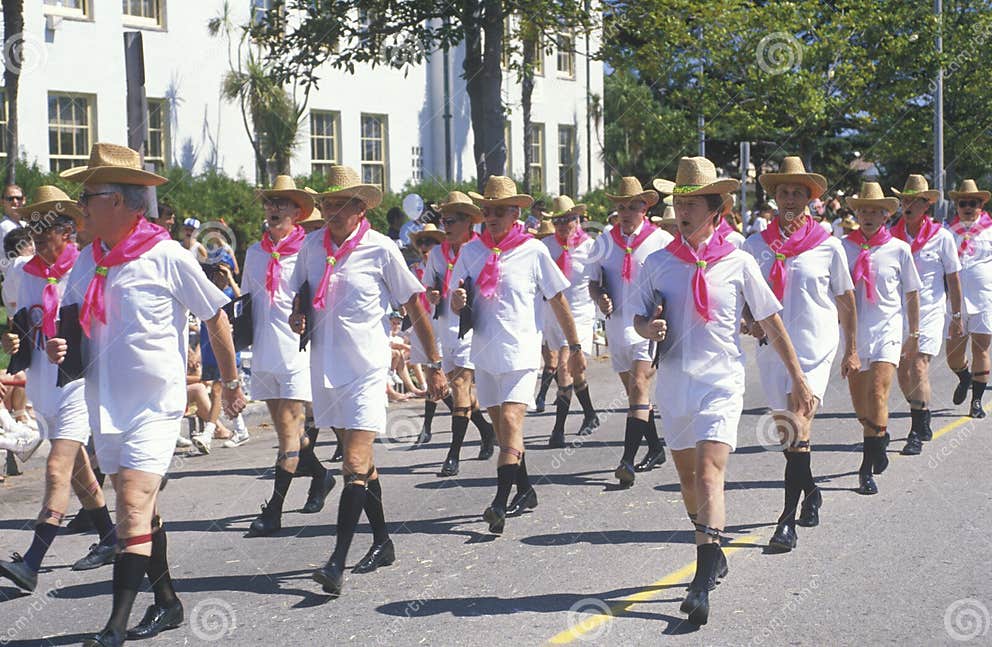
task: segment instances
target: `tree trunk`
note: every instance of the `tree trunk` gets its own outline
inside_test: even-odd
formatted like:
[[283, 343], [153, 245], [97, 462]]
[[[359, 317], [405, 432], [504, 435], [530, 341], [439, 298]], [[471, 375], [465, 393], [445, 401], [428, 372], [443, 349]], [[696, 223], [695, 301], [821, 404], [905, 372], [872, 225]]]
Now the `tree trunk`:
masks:
[[17, 102], [20, 72], [23, 66], [23, 0], [3, 0], [4, 39], [11, 46], [4, 47], [5, 68], [4, 75], [4, 86], [8, 121], [4, 135], [7, 154], [7, 162], [5, 172], [5, 184], [12, 184], [16, 182], [16, 164], [19, 154]]
[[526, 192], [531, 193], [533, 179], [531, 175], [532, 151], [532, 141], [533, 137], [531, 120], [532, 98], [534, 86], [534, 49], [539, 45], [533, 33], [533, 27], [526, 24], [523, 17], [520, 32], [522, 36], [522, 102], [524, 161], [523, 185]]
[[504, 132], [504, 115], [501, 91], [502, 75], [501, 65], [503, 26], [503, 11], [501, 0], [463, 0], [463, 23], [466, 53], [463, 66], [470, 103], [470, 117], [474, 135], [473, 148], [477, 171], [477, 186], [482, 189], [488, 176], [504, 174], [506, 155]]

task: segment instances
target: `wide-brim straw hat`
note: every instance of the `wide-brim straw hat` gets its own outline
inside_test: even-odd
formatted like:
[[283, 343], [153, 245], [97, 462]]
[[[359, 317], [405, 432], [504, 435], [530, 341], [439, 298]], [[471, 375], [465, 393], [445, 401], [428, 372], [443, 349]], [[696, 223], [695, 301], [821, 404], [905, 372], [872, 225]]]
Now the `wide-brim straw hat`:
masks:
[[30, 223], [40, 222], [44, 223], [48, 214], [53, 212], [59, 215], [66, 215], [74, 218], [77, 222], [83, 218], [83, 212], [76, 201], [71, 199], [58, 187], [50, 185], [42, 185], [35, 191], [34, 202], [12, 210], [20, 217]]
[[364, 203], [367, 209], [372, 209], [381, 204], [383, 195], [381, 189], [376, 185], [362, 183], [358, 173], [352, 168], [341, 165], [332, 165], [327, 174], [328, 186], [326, 190], [318, 195], [318, 199], [329, 197], [357, 199]]
[[[314, 208], [311, 214], [302, 220], [301, 220], [296, 224], [308, 224], [318, 222], [323, 223], [323, 218], [318, 205], [315, 203]], [[310, 195], [314, 201], [316, 200], [319, 193], [315, 190], [308, 186], [305, 186], [303, 191]]]
[[841, 223], [840, 223], [843, 229], [852, 231], [860, 229], [860, 225], [856, 221], [853, 216], [848, 215], [842, 218]]
[[948, 195], [953, 202], [959, 199], [975, 198], [980, 200], [984, 203], [988, 201], [992, 195], [989, 191], [979, 190], [974, 179], [965, 179], [961, 184], [958, 191], [950, 191]]
[[138, 152], [124, 146], [106, 143], [95, 143], [91, 148], [89, 159], [86, 166], [70, 168], [60, 173], [60, 177], [74, 182], [94, 184], [124, 184], [146, 186], [157, 186], [168, 182], [166, 178], [142, 168], [141, 157]]
[[636, 177], [626, 176], [621, 178], [618, 192], [614, 194], [606, 193], [606, 197], [614, 202], [629, 202], [635, 200], [641, 200], [645, 202], [649, 208], [654, 205], [659, 201], [660, 197], [656, 191], [650, 189], [645, 190], [639, 180]]
[[904, 187], [902, 191], [895, 188], [891, 188], [892, 192], [899, 198], [922, 198], [933, 204], [939, 199], [940, 192], [936, 190], [931, 190], [926, 179], [923, 175], [915, 174], [911, 174], [907, 179]]
[[848, 207], [854, 210], [866, 207], [877, 207], [882, 208], [890, 213], [894, 213], [899, 208], [899, 199], [894, 197], [885, 197], [879, 182], [863, 182], [857, 198], [847, 198], [846, 203]]
[[534, 203], [534, 199], [531, 195], [517, 193], [517, 188], [515, 183], [510, 177], [493, 175], [487, 179], [482, 194], [469, 191], [467, 195], [480, 206], [514, 206], [522, 208], [528, 208]]
[[782, 184], [798, 184], [806, 187], [809, 191], [811, 200], [820, 198], [827, 191], [827, 181], [825, 177], [819, 174], [807, 172], [801, 158], [796, 156], [787, 156], [783, 160], [777, 173], [763, 173], [757, 178], [768, 194], [774, 195], [777, 187]]
[[439, 229], [432, 223], [426, 223], [421, 230], [411, 233], [409, 237], [413, 245], [417, 245], [422, 238], [429, 238], [433, 239], [438, 243], [445, 241], [445, 233]]
[[738, 190], [741, 182], [732, 178], [718, 178], [715, 166], [710, 160], [704, 157], [682, 157], [679, 161], [675, 180], [656, 179], [651, 183], [655, 190], [662, 194], [671, 194], [677, 196], [691, 196], [733, 193]]
[[582, 215], [586, 213], [587, 209], [587, 205], [583, 203], [576, 204], [571, 197], [564, 195], [560, 195], [553, 200], [550, 217], [554, 218], [573, 214]]
[[292, 177], [285, 175], [278, 175], [270, 189], [260, 189], [256, 191], [256, 196], [261, 199], [272, 197], [286, 197], [299, 207], [302, 215], [297, 219], [297, 223], [305, 220], [312, 214], [315, 204], [314, 194], [303, 189], [298, 189]]
[[483, 215], [481, 210], [472, 200], [469, 196], [458, 190], [449, 192], [444, 201], [436, 205], [436, 209], [443, 214], [448, 213], [458, 213], [470, 216], [473, 223], [477, 224], [483, 221]]
[[531, 231], [532, 235], [536, 238], [541, 239], [555, 234], [555, 228], [549, 219], [542, 219], [538, 228]]

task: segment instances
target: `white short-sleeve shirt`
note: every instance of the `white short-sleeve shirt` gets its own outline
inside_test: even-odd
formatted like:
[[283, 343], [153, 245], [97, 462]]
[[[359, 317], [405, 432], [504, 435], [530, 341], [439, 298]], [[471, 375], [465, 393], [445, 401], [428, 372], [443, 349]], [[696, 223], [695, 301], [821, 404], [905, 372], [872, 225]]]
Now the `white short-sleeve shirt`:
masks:
[[3, 275], [2, 295], [9, 320], [18, 311], [17, 300], [19, 292], [19, 285], [24, 274], [23, 268], [31, 257], [27, 256], [18, 256], [4, 263], [6, 270]]
[[[453, 312], [448, 302], [442, 296], [442, 300], [436, 307], [440, 307], [441, 313], [437, 320], [434, 320], [435, 332], [443, 352], [447, 349], [454, 349], [469, 348], [471, 343], [472, 331], [468, 331], [463, 339], [458, 339], [459, 325], [459, 316]], [[437, 289], [442, 285], [447, 269], [447, 264], [440, 245], [435, 245], [429, 253], [423, 278], [423, 284], [430, 289]], [[453, 278], [448, 289], [453, 291], [459, 286]], [[432, 317], [434, 308], [429, 312]], [[464, 244], [459, 250], [459, 254]]]
[[746, 239], [741, 233], [735, 230], [728, 232], [725, 236], [725, 240], [731, 244], [738, 249], [742, 249]]
[[[571, 265], [570, 284], [564, 291], [565, 298], [569, 305], [577, 327], [591, 326], [595, 317], [595, 305], [590, 296], [588, 288], [590, 277], [590, 259], [595, 242], [593, 238], [588, 238], [573, 249], [569, 251]], [[562, 253], [563, 249], [555, 236], [547, 236], [541, 242], [546, 245], [553, 260], [557, 261]], [[546, 316], [548, 323], [554, 318], [554, 314], [548, 309]]]
[[[471, 360], [477, 369], [495, 374], [540, 368], [541, 358], [542, 297], [549, 299], [568, 288], [569, 283], [551, 257], [547, 247], [538, 240], [530, 239], [500, 255], [500, 278], [496, 294], [491, 298], [483, 297], [476, 287], [472, 306], [474, 332], [472, 341]], [[490, 251], [481, 240], [477, 239], [462, 246], [452, 277], [452, 287], [469, 275], [475, 281], [490, 255]]]
[[[972, 315], [992, 311], [992, 228], [987, 228], [971, 238], [972, 253], [961, 254], [959, 259], [961, 264], [960, 279], [962, 291], [962, 305], [965, 314]], [[950, 230], [955, 242], [955, 247], [959, 249], [963, 237]]]
[[246, 252], [241, 285], [242, 293], [251, 293], [253, 328], [252, 360], [253, 370], [280, 375], [290, 375], [309, 370], [309, 350], [299, 351], [299, 335], [292, 331], [289, 324], [289, 318], [292, 313], [295, 292], [290, 289], [290, 281], [298, 259], [298, 254], [280, 254], [280, 269], [278, 286], [271, 302], [266, 287], [266, 276], [270, 255], [263, 250], [260, 243], [254, 243]]
[[[330, 278], [325, 309], [314, 311], [314, 322], [306, 322], [312, 332], [310, 353], [312, 382], [319, 387], [318, 376], [322, 376], [324, 389], [340, 387], [380, 369], [387, 370], [391, 362], [387, 316], [393, 304], [404, 304], [414, 295], [425, 290], [409, 268], [393, 239], [369, 229], [360, 244], [338, 264]], [[290, 291], [295, 294], [304, 281], [308, 281], [315, 297], [326, 266], [326, 253], [323, 246], [324, 230], [318, 230], [307, 235], [299, 254], [290, 283]], [[348, 239], [357, 234], [357, 228]]]
[[[151, 423], [181, 420], [186, 404], [186, 372], [188, 337], [188, 310], [201, 320], [213, 318], [229, 298], [211, 282], [190, 254], [177, 241], [167, 240], [158, 243], [139, 258], [109, 269], [105, 283], [106, 325], [93, 316], [90, 338], [83, 341], [86, 360], [85, 393], [92, 431], [102, 434], [126, 433]], [[96, 266], [90, 246], [83, 249], [67, 281], [63, 304], [81, 303]]]
[[919, 292], [921, 322], [930, 312], [939, 310], [943, 312], [946, 307], [946, 293], [944, 277], [948, 274], [960, 272], [961, 265], [953, 235], [946, 229], [941, 228], [920, 250], [912, 255], [921, 281]]

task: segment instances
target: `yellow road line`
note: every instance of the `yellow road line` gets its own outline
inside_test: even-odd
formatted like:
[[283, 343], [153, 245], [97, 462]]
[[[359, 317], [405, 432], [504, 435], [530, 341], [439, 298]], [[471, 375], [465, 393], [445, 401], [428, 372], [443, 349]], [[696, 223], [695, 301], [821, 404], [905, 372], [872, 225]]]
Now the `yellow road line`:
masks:
[[[965, 415], [946, 425], [937, 431], [934, 432], [933, 436], [933, 440], [935, 440], [941, 436], [952, 431], [969, 421], [976, 420], [967, 415]], [[984, 406], [984, 410], [988, 413], [992, 407], [992, 405]]]

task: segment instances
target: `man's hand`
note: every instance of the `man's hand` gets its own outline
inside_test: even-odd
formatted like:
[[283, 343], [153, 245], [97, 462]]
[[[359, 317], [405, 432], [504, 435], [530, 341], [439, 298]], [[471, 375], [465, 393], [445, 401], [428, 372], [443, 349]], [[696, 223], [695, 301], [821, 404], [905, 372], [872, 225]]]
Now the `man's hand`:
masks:
[[294, 313], [290, 315], [289, 321], [292, 331], [300, 336], [305, 332], [306, 326], [306, 317], [301, 313]]
[[765, 338], [765, 334], [761, 325], [759, 321], [756, 320], [744, 325], [746, 325], [746, 330], [744, 331], [759, 340]]
[[445, 398], [449, 393], [449, 387], [446, 376], [443, 371], [438, 369], [427, 368], [428, 394], [428, 398], [434, 401], [439, 401]]
[[651, 318], [647, 325], [651, 335], [648, 339], [652, 341], [661, 342], [666, 338], [667, 332], [667, 322], [662, 319], [663, 309], [662, 305], [657, 305]]
[[451, 295], [451, 308], [453, 312], [458, 313], [464, 308], [467, 302], [467, 292], [462, 288], [457, 288]]
[[225, 387], [222, 388], [222, 407], [226, 416], [232, 419], [236, 417], [239, 413], [243, 411], [247, 403], [243, 392], [241, 386], [233, 390]]
[[16, 354], [18, 351], [20, 343], [19, 336], [14, 333], [5, 333], [0, 340], [0, 344], [5, 352], [10, 355]]
[[609, 316], [613, 311], [613, 306], [612, 301], [609, 296], [605, 294], [601, 294], [597, 301], [597, 305], [604, 316]]
[[965, 336], [965, 334], [961, 317], [951, 319], [949, 330], [949, 336], [952, 338], [960, 338]]
[[55, 337], [48, 340], [46, 346], [46, 352], [50, 361], [55, 364], [61, 364], [67, 353], [67, 343], [65, 339]]
[[902, 357], [909, 361], [914, 360], [918, 353], [918, 336], [908, 336], [903, 344], [902, 353]]
[[568, 362], [568, 369], [574, 381], [580, 376], [584, 375], [587, 368], [587, 360], [583, 351], [570, 351]]
[[841, 365], [841, 374], [844, 379], [859, 372], [861, 368], [860, 359], [855, 350], [851, 350], [845, 352]]
[[433, 305], [437, 305], [441, 299], [441, 295], [440, 291], [428, 288], [426, 291], [427, 301]]
[[791, 392], [791, 396], [796, 406], [797, 412], [805, 418], [809, 419], [812, 415], [816, 405], [816, 399], [809, 387], [804, 377], [802, 378], [793, 380], [793, 387]]

